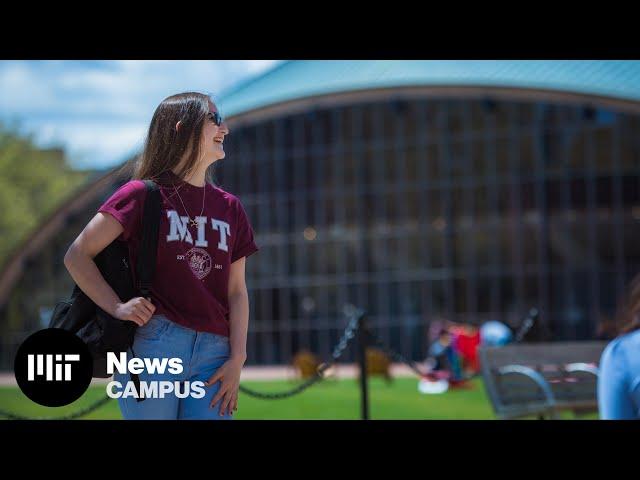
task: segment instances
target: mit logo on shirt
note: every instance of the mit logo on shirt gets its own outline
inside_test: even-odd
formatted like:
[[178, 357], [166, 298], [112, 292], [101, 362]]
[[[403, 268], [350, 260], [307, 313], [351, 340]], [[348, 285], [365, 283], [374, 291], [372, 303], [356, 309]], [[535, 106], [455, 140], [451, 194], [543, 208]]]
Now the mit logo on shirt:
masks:
[[[191, 234], [187, 226], [189, 219], [187, 216], [179, 216], [175, 210], [167, 210], [167, 216], [170, 221], [170, 231], [166, 238], [167, 242], [176, 241], [180, 240], [192, 244], [194, 244]], [[231, 236], [229, 223], [211, 217], [211, 229], [219, 232], [219, 236], [218, 249], [223, 251], [228, 252], [227, 237]], [[198, 216], [194, 218], [198, 225], [197, 238], [195, 243], [195, 247], [207, 247], [208, 243], [206, 236], [206, 228], [208, 224], [208, 217], [204, 216]]]
[[[62, 361], [63, 355], [59, 354], [54, 355], [50, 354], [42, 355], [44, 354], [29, 354], [27, 358], [28, 368], [28, 381], [34, 381], [36, 376], [46, 376], [46, 381], [71, 381], [71, 363], [57, 363]], [[77, 354], [66, 354], [64, 357], [64, 362], [78, 362], [81, 356]], [[63, 366], [64, 368], [64, 379], [63, 376]]]

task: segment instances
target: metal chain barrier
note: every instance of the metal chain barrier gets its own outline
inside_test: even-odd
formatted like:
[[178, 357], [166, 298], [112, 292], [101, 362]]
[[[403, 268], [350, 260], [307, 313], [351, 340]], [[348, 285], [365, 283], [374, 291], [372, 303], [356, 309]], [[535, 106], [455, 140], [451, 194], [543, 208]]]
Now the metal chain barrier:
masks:
[[314, 376], [290, 390], [281, 392], [269, 393], [258, 392], [240, 385], [239, 390], [244, 393], [255, 398], [272, 400], [277, 399], [281, 399], [290, 397], [300, 393], [309, 387], [324, 379], [323, 373], [334, 364], [343, 353], [350, 341], [353, 339], [358, 328], [362, 312], [359, 312], [353, 315], [344, 332], [340, 340], [333, 350], [332, 357], [332, 361], [328, 363], [324, 363], [319, 366]]
[[105, 396], [81, 410], [61, 417], [30, 417], [22, 416], [2, 410], [0, 410], [0, 417], [4, 417], [13, 420], [72, 420], [86, 415], [101, 407], [102, 406], [112, 399], [107, 396]]
[[[342, 355], [351, 341], [355, 336], [356, 332], [360, 326], [360, 320], [365, 312], [358, 310], [352, 310], [351, 319], [346, 327], [340, 340], [333, 350], [330, 362], [321, 364], [318, 368], [314, 376], [290, 390], [281, 392], [269, 393], [259, 392], [240, 385], [239, 390], [244, 393], [255, 398], [272, 400], [291, 397], [300, 393], [315, 384], [324, 379], [324, 374]], [[28, 420], [32, 419], [43, 420], [70, 420], [84, 416], [99, 408], [108, 402], [112, 398], [105, 396], [92, 404], [81, 410], [65, 416], [52, 418], [42, 417], [37, 417], [33, 418], [22, 416], [9, 412], [0, 409], [0, 417], [16, 420]]]
[[524, 338], [526, 334], [530, 331], [534, 324], [537, 320], [539, 316], [538, 309], [532, 308], [528, 313], [523, 323], [517, 331], [515, 336], [514, 343], [520, 343]]
[[374, 345], [382, 350], [394, 360], [397, 362], [403, 363], [405, 364], [420, 377], [424, 377], [427, 373], [421, 370], [418, 366], [417, 362], [408, 359], [399, 353], [386, 346], [386, 344], [365, 325], [364, 330]]

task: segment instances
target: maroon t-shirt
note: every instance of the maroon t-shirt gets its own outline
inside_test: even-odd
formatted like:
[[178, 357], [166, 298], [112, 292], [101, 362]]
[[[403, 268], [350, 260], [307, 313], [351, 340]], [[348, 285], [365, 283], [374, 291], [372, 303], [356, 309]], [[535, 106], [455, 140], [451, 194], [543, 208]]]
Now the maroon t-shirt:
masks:
[[[154, 314], [163, 314], [172, 321], [197, 331], [204, 331], [229, 337], [228, 283], [231, 263], [255, 253], [259, 249], [254, 241], [254, 233], [243, 206], [236, 196], [208, 183], [203, 187], [197, 187], [183, 181], [171, 171], [166, 171], [157, 180], [161, 192], [162, 209], [159, 233], [156, 269], [150, 293], [152, 302], [156, 307]], [[124, 228], [119, 239], [128, 242], [134, 281], [136, 277], [135, 267], [141, 234], [141, 225], [146, 189], [143, 180], [131, 180], [119, 188], [97, 211], [112, 214]], [[188, 215], [198, 222], [198, 226], [191, 226]]]

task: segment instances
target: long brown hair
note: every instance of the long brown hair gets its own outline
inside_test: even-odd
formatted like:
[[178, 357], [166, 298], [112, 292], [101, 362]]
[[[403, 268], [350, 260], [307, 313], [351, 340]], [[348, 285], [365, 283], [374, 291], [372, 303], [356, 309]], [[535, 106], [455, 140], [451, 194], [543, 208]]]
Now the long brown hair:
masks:
[[[123, 170], [130, 174], [130, 179], [157, 179], [163, 172], [173, 169], [179, 165], [183, 156], [188, 153], [185, 162], [176, 173], [180, 178], [184, 178], [192, 173], [200, 157], [200, 151], [202, 128], [208, 112], [210, 96], [195, 92], [185, 92], [167, 97], [159, 104], [154, 113], [150, 124], [142, 153], [124, 166]], [[207, 171], [205, 178], [209, 183], [214, 183], [211, 166]], [[180, 121], [180, 126], [176, 130], [176, 124]]]
[[620, 334], [625, 334], [640, 329], [640, 274], [634, 277], [630, 283], [623, 299], [620, 301], [617, 314], [617, 323], [619, 328]]

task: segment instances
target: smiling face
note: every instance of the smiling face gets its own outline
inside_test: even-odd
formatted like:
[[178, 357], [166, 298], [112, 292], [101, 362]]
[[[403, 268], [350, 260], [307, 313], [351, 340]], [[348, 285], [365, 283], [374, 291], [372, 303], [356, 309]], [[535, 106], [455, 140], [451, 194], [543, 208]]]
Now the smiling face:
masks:
[[223, 142], [230, 129], [220, 117], [217, 108], [210, 95], [198, 92], [183, 92], [165, 98], [154, 111], [149, 127], [142, 156], [136, 165], [135, 178], [156, 178], [168, 169], [182, 178], [194, 179], [198, 185], [202, 185], [202, 179], [214, 182], [208, 169], [213, 163], [225, 157]]
[[200, 150], [207, 165], [212, 163], [225, 157], [225, 152], [223, 146], [224, 138], [229, 132], [226, 122], [223, 121], [218, 127], [215, 122], [215, 113], [219, 113], [214, 103], [209, 100], [209, 113], [206, 117], [203, 126], [201, 141], [201, 146]]

